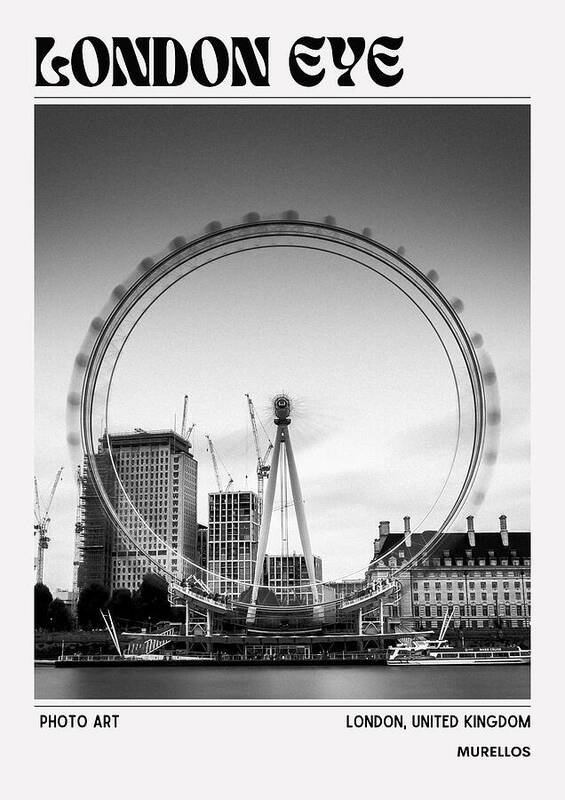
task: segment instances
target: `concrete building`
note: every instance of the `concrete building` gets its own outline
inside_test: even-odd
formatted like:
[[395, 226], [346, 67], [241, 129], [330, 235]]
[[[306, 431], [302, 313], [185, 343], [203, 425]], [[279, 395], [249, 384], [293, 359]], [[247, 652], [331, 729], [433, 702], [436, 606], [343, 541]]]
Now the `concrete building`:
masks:
[[74, 595], [72, 591], [60, 588], [57, 588], [53, 595], [54, 599], [60, 600], [72, 609], [74, 600]]
[[[437, 549], [398, 577], [402, 586], [399, 604], [384, 605], [390, 631], [401, 627], [413, 629], [438, 628], [447, 609], [455, 609], [451, 627], [466, 629], [513, 629], [530, 627], [531, 602], [530, 555], [530, 532], [508, 532], [506, 515], [499, 517], [499, 531], [475, 532], [473, 516], [467, 517], [467, 533], [447, 533]], [[410, 560], [434, 532], [410, 533], [410, 517], [404, 517], [404, 533], [390, 533], [390, 522], [380, 522], [379, 534], [374, 543], [374, 559], [367, 572], [367, 582], [385, 576]]]
[[259, 516], [258, 497], [256, 493], [248, 490], [210, 493], [207, 544], [207, 570], [223, 578], [208, 577], [208, 586], [211, 592], [221, 594], [235, 600], [252, 583], [257, 554], [257, 546], [259, 530]]
[[[313, 596], [304, 555], [294, 553], [290, 555], [266, 555], [263, 570], [263, 584], [277, 596], [282, 605], [305, 605], [313, 603]], [[313, 555], [316, 581], [322, 581], [322, 561], [320, 557]]]
[[[190, 452], [190, 443], [171, 430], [154, 432], [139, 431], [132, 434], [115, 434], [110, 436], [112, 454], [120, 481], [141, 519], [118, 489], [117, 479], [111, 466], [106, 440], [101, 440], [97, 457], [97, 465], [107, 491], [119, 516], [146, 552], [167, 571], [183, 575], [188, 571], [173, 550], [192, 560], [197, 560], [197, 530], [196, 513], [197, 463]], [[141, 555], [107, 519], [95, 494], [90, 476], [86, 469], [84, 495], [83, 559], [79, 571], [81, 587], [92, 582], [100, 582], [112, 591], [117, 588], [137, 589], [145, 572], [157, 569], [149, 559]]]

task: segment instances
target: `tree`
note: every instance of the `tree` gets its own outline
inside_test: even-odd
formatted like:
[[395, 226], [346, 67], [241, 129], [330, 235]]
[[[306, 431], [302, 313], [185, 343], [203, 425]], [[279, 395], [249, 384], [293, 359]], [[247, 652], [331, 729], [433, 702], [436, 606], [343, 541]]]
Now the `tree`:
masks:
[[168, 586], [166, 580], [153, 572], [148, 572], [143, 577], [141, 585], [134, 595], [133, 600], [136, 610], [136, 615], [139, 620], [156, 622], [160, 620], [169, 619], [171, 614], [171, 607], [168, 598]]
[[112, 595], [108, 608], [113, 618], [120, 622], [134, 621], [136, 617], [136, 611], [130, 590], [125, 588], [115, 589]]
[[61, 599], [54, 599], [50, 604], [48, 610], [48, 626], [51, 631], [70, 631], [74, 626], [74, 618], [68, 606]]
[[80, 627], [84, 628], [101, 627], [102, 621], [100, 610], [107, 606], [110, 594], [107, 588], [100, 584], [96, 583], [92, 583], [83, 588], [80, 593], [77, 605], [78, 620]]
[[48, 619], [48, 610], [53, 598], [51, 593], [47, 586], [42, 583], [37, 583], [34, 588], [34, 610], [35, 628], [38, 629], [47, 627]]

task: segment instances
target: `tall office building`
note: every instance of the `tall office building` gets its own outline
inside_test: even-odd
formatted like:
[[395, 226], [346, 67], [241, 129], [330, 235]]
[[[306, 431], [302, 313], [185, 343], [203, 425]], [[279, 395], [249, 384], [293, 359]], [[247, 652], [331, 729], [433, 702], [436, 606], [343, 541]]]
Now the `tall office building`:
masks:
[[207, 544], [207, 567], [210, 572], [223, 577], [219, 578], [209, 575], [208, 584], [210, 591], [235, 599], [252, 583], [256, 561], [259, 526], [258, 495], [251, 491], [210, 493]]
[[[263, 584], [271, 590], [277, 597], [282, 605], [308, 605], [313, 603], [313, 595], [304, 554], [295, 554], [291, 555], [266, 555], [263, 570]], [[315, 577], [316, 581], [322, 581], [322, 559], [318, 556], [313, 556]]]
[[171, 430], [154, 432], [141, 431], [131, 434], [114, 434], [110, 436], [112, 455], [120, 481], [133, 506], [130, 505], [119, 488], [112, 466], [106, 440], [101, 440], [96, 460], [104, 484], [119, 517], [158, 566], [142, 555], [106, 518], [92, 487], [92, 481], [87, 470], [85, 481], [83, 559], [79, 572], [81, 587], [91, 582], [100, 582], [111, 590], [118, 588], [137, 589], [144, 574], [161, 566], [169, 572], [185, 575], [188, 571], [180, 556], [197, 560], [197, 528], [196, 515], [197, 463], [191, 454], [189, 442]]

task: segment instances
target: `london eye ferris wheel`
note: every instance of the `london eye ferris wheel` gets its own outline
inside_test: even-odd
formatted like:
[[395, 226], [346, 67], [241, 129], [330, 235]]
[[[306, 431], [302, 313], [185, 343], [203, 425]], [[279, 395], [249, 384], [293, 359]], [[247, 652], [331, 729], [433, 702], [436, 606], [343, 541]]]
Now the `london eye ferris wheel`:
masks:
[[[376, 241], [368, 228], [360, 233], [340, 227], [331, 216], [320, 222], [301, 220], [296, 212], [287, 212], [272, 219], [249, 213], [241, 223], [225, 227], [217, 222], [211, 223], [203, 234], [189, 239], [177, 236], [166, 249], [154, 257], [144, 259], [126, 280], [116, 286], [100, 314], [93, 318], [74, 365], [70, 391], [67, 399], [68, 441], [75, 461], [84, 454], [100, 502], [116, 530], [152, 567], [173, 582], [188, 574], [198, 574], [206, 585], [212, 578], [243, 583], [215, 573], [170, 546], [148, 523], [120, 479], [112, 453], [111, 436], [105, 436], [118, 493], [110, 495], [101, 476], [96, 458], [98, 421], [103, 418], [105, 431], [111, 430], [111, 391], [116, 369], [129, 338], [146, 313], [167, 293], [202, 269], [211, 269], [240, 253], [262, 253], [274, 249], [326, 254], [368, 271], [371, 277], [396, 287], [411, 314], [419, 315], [436, 338], [453, 382], [456, 399], [456, 438], [447, 474], [443, 477], [440, 493], [446, 501], [445, 512], [437, 526], [419, 537], [417, 551], [412, 548], [409, 561], [395, 568], [398, 573], [430, 555], [469, 505], [482, 502], [489, 470], [495, 460], [500, 415], [495, 373], [479, 335], [468, 332], [461, 318], [462, 301], [449, 299], [441, 291], [435, 270], [424, 272], [405, 257], [402, 247], [396, 251]], [[282, 457], [288, 470], [300, 537], [312, 591], [310, 608], [323, 606], [323, 582], [315, 578], [306, 516], [291, 438], [292, 401], [284, 395], [276, 395], [272, 408], [276, 435], [258, 541], [257, 559], [253, 579], [246, 584], [248, 591], [238, 604], [248, 609], [260, 608], [258, 593], [273, 507], [278, 462]], [[173, 573], [147, 551], [147, 534], [159, 542], [159, 546], [175, 553], [178, 570]], [[125, 504], [132, 513], [125, 516], [117, 509]], [[439, 497], [429, 498], [429, 508], [435, 507]]]

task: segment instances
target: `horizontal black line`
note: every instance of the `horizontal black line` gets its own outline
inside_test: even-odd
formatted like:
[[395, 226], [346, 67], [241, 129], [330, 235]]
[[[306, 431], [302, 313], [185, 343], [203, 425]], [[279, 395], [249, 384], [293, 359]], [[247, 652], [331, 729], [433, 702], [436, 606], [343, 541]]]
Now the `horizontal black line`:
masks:
[[506, 705], [495, 704], [491, 705], [482, 705], [418, 704], [401, 705], [395, 704], [378, 705], [370, 704], [244, 704], [202, 704], [198, 703], [188, 704], [139, 704], [123, 705], [111, 704], [67, 705], [34, 704], [34, 708], [191, 708], [195, 707], [206, 708], [326, 708], [341, 708], [345, 709], [352, 708], [425, 708], [531, 708], [531, 705], [516, 704]]
[[121, 96], [123, 95], [101, 96], [95, 95], [79, 96], [57, 95], [52, 96], [45, 95], [33, 97], [38, 100], [49, 99], [106, 99], [110, 100], [131, 99], [156, 99], [179, 100], [185, 99], [196, 100], [200, 99], [235, 100], [248, 99], [252, 100], [289, 99], [304, 100], [310, 102], [321, 99], [353, 100], [390, 99], [408, 100], [417, 99], [489, 99], [499, 100], [503, 99], [514, 100], [530, 100], [532, 96], [357, 96], [317, 96], [313, 97], [303, 96], [238, 96], [234, 95], [224, 96], [189, 96], [169, 95], [165, 96], [147, 95]]

